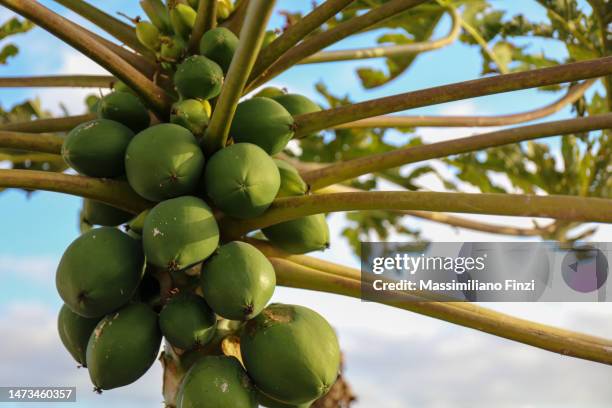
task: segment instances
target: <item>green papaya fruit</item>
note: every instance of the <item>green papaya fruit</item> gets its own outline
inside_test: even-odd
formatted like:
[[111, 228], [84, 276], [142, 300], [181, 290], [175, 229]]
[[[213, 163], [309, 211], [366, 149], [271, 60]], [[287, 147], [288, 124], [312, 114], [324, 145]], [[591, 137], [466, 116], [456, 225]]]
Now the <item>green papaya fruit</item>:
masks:
[[192, 293], [181, 292], [171, 298], [161, 311], [159, 316], [160, 326], [163, 334], [166, 339], [172, 346], [187, 350], [200, 347], [208, 343], [214, 335], [216, 326], [216, 316], [202, 297]]
[[211, 107], [209, 101], [194, 99], [187, 99], [175, 103], [172, 108], [170, 121], [175, 124], [179, 125], [191, 131], [194, 135], [201, 136], [208, 125], [211, 112]]
[[162, 0], [140, 0], [140, 6], [151, 21], [161, 32], [169, 34], [173, 33], [168, 10]]
[[204, 156], [193, 134], [188, 130], [178, 125], [165, 123], [153, 126], [137, 134], [127, 148], [125, 155], [125, 168], [128, 182], [135, 191], [146, 199], [153, 201], [158, 201], [190, 193], [197, 187], [204, 165]]
[[[121, 92], [130, 93], [137, 96], [137, 93], [131, 88], [126, 84], [122, 81], [118, 80], [112, 84], [112, 90], [115, 92]], [[97, 110], [95, 110], [95, 113], [97, 113]]]
[[158, 316], [149, 306], [143, 303], [132, 303], [113, 313], [108, 315], [99, 322], [91, 336], [87, 345], [86, 360], [90, 377], [95, 387], [100, 390], [107, 390], [127, 385], [139, 379], [155, 363], [161, 344], [161, 333], [158, 326]]
[[178, 3], [169, 9], [170, 21], [175, 33], [179, 35], [185, 39], [188, 39], [195, 24], [195, 20], [197, 16], [197, 12], [187, 4]]
[[294, 134], [294, 123], [293, 118], [289, 112], [279, 103], [272, 99], [264, 97], [255, 97], [238, 104], [230, 129], [230, 134], [236, 143], [252, 143], [257, 145], [263, 149], [270, 155], [276, 154], [283, 150]]
[[262, 149], [255, 145], [247, 143], [237, 143], [220, 150], [213, 155], [206, 166], [204, 178], [207, 194], [222, 211], [233, 217], [245, 219], [255, 217], [263, 213], [270, 205], [276, 196], [280, 185], [280, 177], [278, 169], [271, 158]]
[[223, 71], [219, 65], [206, 57], [199, 55], [194, 55], [184, 60], [177, 68], [174, 78], [176, 88], [180, 95], [185, 99], [190, 99], [194, 98], [207, 100], [216, 97], [220, 92], [223, 81]]
[[148, 262], [156, 266], [172, 270], [181, 270], [202, 261], [208, 257], [217, 249], [219, 241], [219, 229], [211, 210], [205, 202], [197, 197], [186, 196], [164, 201], [155, 206], [146, 217], [143, 230], [143, 247]]
[[222, 21], [227, 19], [231, 14], [233, 12], [234, 8], [233, 4], [231, 0], [218, 0], [217, 5], [217, 9], [216, 13], [218, 21]]
[[275, 87], [264, 87], [253, 96], [256, 97], [263, 97], [272, 98], [276, 96], [284, 95], [285, 93], [283, 89]]
[[83, 205], [83, 217], [85, 221], [91, 225], [114, 226], [120, 225], [131, 219], [133, 215], [120, 209], [92, 199], [85, 199]]
[[57, 323], [60, 339], [67, 350], [76, 361], [83, 366], [86, 366], [86, 354], [87, 344], [91, 334], [101, 318], [89, 318], [83, 317], [73, 312], [65, 303], [60, 310]]
[[144, 256], [139, 242], [131, 238], [116, 228], [108, 227], [102, 227], [89, 230], [70, 244], [61, 258], [56, 275], [56, 286], [61, 297], [68, 306], [76, 313], [82, 316], [91, 318], [100, 317], [113, 311], [126, 304], [135, 292], [140, 282], [144, 267]]
[[278, 159], [273, 159], [279, 170], [281, 183], [277, 197], [283, 197], [304, 195], [309, 191], [309, 187], [301, 177], [297, 169], [286, 161]]
[[[321, 111], [321, 107], [317, 104], [312, 101], [308, 98], [302, 95], [296, 94], [284, 94], [282, 95], [273, 96], [272, 98], [284, 106], [287, 111], [294, 117], [299, 115], [311, 113]], [[306, 136], [313, 136], [317, 135], [316, 131]]]
[[160, 34], [159, 30], [155, 25], [150, 22], [146, 21], [140, 21], [136, 23], [136, 35], [139, 42], [147, 48], [153, 51], [157, 51], [161, 48]]
[[81, 174], [93, 177], [106, 177], [110, 178], [119, 176], [125, 173], [123, 159], [128, 145], [134, 136], [133, 132], [127, 127], [121, 123], [105, 119], [97, 119], [82, 124], [70, 131], [64, 141], [61, 153], [66, 163]]
[[165, 36], [161, 37], [161, 45], [159, 55], [159, 60], [163, 63], [175, 63], [182, 59], [187, 51], [187, 44], [183, 38], [177, 35], [173, 36]]
[[267, 408], [309, 408], [313, 403], [295, 404], [290, 404], [279, 401], [274, 399], [262, 392], [258, 390], [257, 395], [260, 406]]
[[206, 32], [202, 37], [199, 46], [200, 54], [205, 56], [218, 64], [222, 69], [224, 73], [227, 73], [234, 54], [238, 46], [239, 40], [237, 36], [233, 32], [226, 28], [222, 27], [217, 27]]
[[210, 408], [257, 408], [256, 392], [240, 363], [235, 357], [219, 356], [207, 356], [200, 359], [188, 370], [181, 383], [177, 397], [177, 408], [199, 408], [203, 407]]
[[262, 229], [263, 234], [274, 244], [285, 251], [295, 254], [301, 254], [313, 251], [321, 250], [329, 247], [329, 229], [324, 214], [316, 214], [276, 224]]
[[148, 127], [150, 123], [150, 116], [148, 110], [138, 97], [130, 93], [122, 92], [112, 92], [101, 99], [98, 109], [98, 118], [112, 120], [121, 123], [128, 127], [134, 132], [138, 132]]
[[338, 341], [335, 332], [326, 320], [313, 310], [302, 306], [279, 304], [271, 304], [259, 315], [247, 323], [241, 335], [241, 356], [249, 375], [260, 390], [274, 399], [295, 405], [310, 402], [326, 394], [337, 378], [340, 365], [340, 353]]
[[275, 271], [269, 260], [256, 247], [244, 242], [234, 241], [221, 246], [218, 250], [202, 267], [201, 278], [201, 286], [204, 299], [217, 314], [227, 319], [234, 320], [248, 320], [259, 314], [264, 308], [273, 295], [276, 283]]

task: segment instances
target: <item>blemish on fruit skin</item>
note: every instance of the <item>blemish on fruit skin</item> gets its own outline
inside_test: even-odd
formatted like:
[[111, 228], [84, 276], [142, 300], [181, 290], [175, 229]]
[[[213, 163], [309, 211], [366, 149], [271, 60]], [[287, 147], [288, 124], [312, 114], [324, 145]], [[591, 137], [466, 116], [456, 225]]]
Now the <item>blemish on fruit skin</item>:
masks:
[[214, 382], [215, 386], [219, 388], [223, 393], [227, 393], [229, 389], [229, 384], [223, 379], [217, 378], [216, 377]]
[[161, 236], [165, 235], [157, 228], [154, 228], [153, 231], [153, 237], [157, 237], [159, 235], [163, 235]]

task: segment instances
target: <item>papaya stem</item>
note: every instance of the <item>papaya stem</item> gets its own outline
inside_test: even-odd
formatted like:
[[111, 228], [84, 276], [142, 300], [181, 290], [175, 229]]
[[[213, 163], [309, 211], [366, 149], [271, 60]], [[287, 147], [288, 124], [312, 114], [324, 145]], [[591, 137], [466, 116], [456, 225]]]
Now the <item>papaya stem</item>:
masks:
[[161, 118], [166, 118], [169, 114], [169, 108], [172, 102], [170, 98], [165, 91], [147, 78], [143, 74], [104, 45], [91, 36], [87, 34], [75, 24], [53, 12], [40, 4], [31, 0], [0, 0], [1, 4], [32, 21], [75, 48], [85, 55], [101, 65], [140, 94], [146, 104]]
[[275, 1], [271, 0], [251, 0], [248, 6], [244, 24], [240, 32], [240, 41], [231, 63], [224, 83], [204, 138], [204, 144], [205, 152], [210, 155], [219, 149], [225, 147], [229, 134], [229, 130], [238, 102], [262, 44], [268, 20], [274, 7]]
[[612, 56], [551, 67], [483, 78], [419, 90], [371, 100], [355, 104], [303, 115], [296, 116], [295, 120], [297, 127], [296, 137], [307, 135], [313, 132], [362, 119], [415, 108], [482, 96], [586, 79], [599, 77], [612, 73]]
[[69, 131], [80, 124], [97, 118], [97, 115], [93, 114], [83, 114], [85, 115], [70, 116], [54, 118], [38, 119], [38, 120], [0, 124], [0, 130], [9, 131], [15, 131], [31, 133], [45, 133], [64, 132]]
[[275, 200], [268, 211], [258, 218], [238, 221], [225, 217], [222, 221], [224, 231], [228, 236], [239, 237], [250, 231], [309, 215], [332, 212], [376, 210], [410, 210], [532, 217], [541, 217], [574, 221], [612, 223], [612, 199], [558, 195], [549, 195], [545, 196], [512, 194], [426, 192], [416, 191], [369, 191], [320, 194], [282, 198]]
[[580, 83], [569, 88], [566, 94], [557, 100], [544, 106], [528, 111], [511, 114], [486, 116], [433, 116], [417, 115], [413, 116], [403, 115], [390, 115], [374, 117], [338, 125], [334, 127], [335, 129], [366, 128], [378, 128], [397, 127], [401, 128], [416, 127], [476, 127], [499, 126], [517, 124], [527, 122], [546, 117], [557, 112], [581, 98], [589, 87], [593, 85], [597, 80], [588, 80]]
[[452, 25], [450, 31], [445, 37], [435, 40], [397, 45], [379, 46], [355, 49], [331, 51], [323, 51], [310, 56], [302, 60], [297, 64], [306, 64], [343, 61], [387, 57], [401, 57], [439, 49], [449, 45], [455, 42], [461, 32], [461, 18], [458, 13], [454, 8], [447, 8], [452, 19]]
[[96, 178], [43, 171], [31, 170], [0, 169], [0, 187], [11, 188], [21, 188], [33, 190], [44, 190], [69, 194], [96, 200], [135, 214], [139, 213], [145, 209], [152, 207], [153, 203], [142, 198], [133, 191], [127, 182], [110, 179]]
[[112, 88], [117, 79], [112, 76], [104, 75], [50, 75], [52, 76], [10, 77], [0, 77], [0, 87], [10, 88], [11, 87], [71, 87], [94, 88]]
[[[387, 305], [424, 315], [504, 338], [563, 355], [606, 364], [612, 364], [612, 341], [605, 339], [534, 322], [487, 309], [474, 304], [462, 302], [440, 302], [424, 300], [420, 301], [414, 300], [414, 295], [403, 297], [398, 293], [388, 300], [379, 302]], [[270, 260], [275, 268], [278, 284], [290, 287], [333, 293], [361, 299], [361, 283], [359, 279], [352, 279], [322, 270], [312, 268], [281, 258], [271, 257]]]
[[315, 30], [319, 28], [354, 0], [327, 0], [301, 19], [295, 24], [289, 27], [277, 38], [266, 47], [262, 49], [253, 69], [250, 80], [257, 78], [259, 76], [286, 52]]
[[88, 20], [108, 33], [132, 49], [143, 55], [149, 55], [150, 51], [145, 48], [138, 40], [135, 33], [135, 28], [112, 16], [82, 0], [54, 0], [58, 3], [69, 9]]
[[329, 30], [313, 36], [294, 47], [289, 49], [269, 67], [266, 69], [249, 83], [246, 92], [250, 92], [261, 85], [285, 71], [307, 57], [347, 37], [383, 21], [397, 14], [407, 10], [425, 2], [427, 0], [391, 0], [373, 9], [367, 13], [350, 19]]
[[199, 50], [199, 43], [204, 33], [216, 26], [217, 0], [200, 0], [198, 6], [197, 14], [193, 30], [189, 42], [189, 49], [192, 54], [197, 54]]
[[31, 151], [45, 153], [60, 154], [64, 138], [50, 134], [38, 134], [14, 132], [0, 131], [0, 147]]
[[384, 153], [374, 154], [350, 160], [336, 163], [304, 173], [301, 178], [314, 190], [366, 174], [397, 167], [407, 164], [495, 147], [546, 137], [603, 129], [612, 128], [612, 113], [599, 115], [549, 122], [506, 129], [474, 136], [417, 146], [398, 149]]
[[251, 0], [241, 0], [236, 6], [229, 17], [219, 25], [226, 28], [233, 32], [235, 35], [239, 36], [239, 35], [244, 23], [249, 4]]

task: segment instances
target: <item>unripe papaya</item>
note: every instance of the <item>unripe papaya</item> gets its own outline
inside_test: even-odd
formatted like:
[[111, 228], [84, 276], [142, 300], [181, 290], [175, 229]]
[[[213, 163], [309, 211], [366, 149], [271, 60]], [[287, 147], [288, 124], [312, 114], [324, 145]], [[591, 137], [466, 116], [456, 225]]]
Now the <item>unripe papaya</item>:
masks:
[[277, 159], [273, 159], [279, 170], [281, 183], [277, 197], [283, 197], [303, 195], [307, 193], [310, 187], [304, 181], [295, 167], [283, 160]]
[[[113, 83], [112, 88], [114, 92], [121, 92], [130, 93], [137, 96], [137, 93], [131, 88], [126, 84], [122, 81], [118, 80], [117, 81]], [[95, 112], [97, 113], [97, 109]]]
[[262, 97], [273, 98], [276, 96], [284, 95], [285, 93], [282, 88], [272, 87], [265, 87], [255, 94], [254, 97]]
[[161, 333], [158, 326], [158, 316], [149, 306], [143, 303], [132, 303], [114, 313], [108, 315], [99, 322], [89, 340], [87, 348], [86, 361], [91, 380], [96, 388], [102, 390], [107, 390], [127, 385], [135, 381], [145, 374], [155, 361], [160, 348], [161, 340]]
[[218, 64], [222, 69], [224, 73], [227, 73], [234, 54], [238, 46], [239, 40], [237, 36], [233, 32], [226, 28], [222, 27], [218, 27], [208, 31], [202, 36], [199, 47], [200, 53]]
[[191, 131], [195, 135], [201, 136], [208, 125], [211, 112], [211, 107], [209, 101], [194, 99], [187, 99], [178, 102], [173, 105], [170, 119], [172, 123], [179, 125]]
[[269, 155], [273, 155], [282, 151], [293, 136], [294, 132], [294, 123], [293, 118], [289, 112], [279, 103], [270, 98], [260, 97], [256, 97], [238, 104], [230, 129], [230, 134], [236, 143], [252, 143], [257, 145], [266, 151]]
[[233, 4], [231, 0], [218, 0], [217, 6], [217, 10], [216, 14], [217, 16], [217, 20], [222, 21], [226, 19], [230, 16], [234, 9]]
[[177, 397], [177, 408], [199, 408], [203, 407], [210, 408], [257, 408], [256, 392], [243, 368], [235, 357], [219, 356], [207, 356], [200, 359], [191, 367], [182, 380]]
[[120, 225], [131, 219], [133, 215], [120, 209], [92, 199], [85, 199], [83, 205], [83, 217], [85, 221], [91, 225], [114, 226]]
[[201, 176], [204, 165], [204, 156], [194, 136], [189, 130], [174, 124], [160, 124], [149, 128], [137, 134], [130, 143], [125, 154], [125, 166], [127, 178], [130, 185], [138, 194], [151, 201], [158, 201], [190, 193], [195, 189]]
[[196, 11], [187, 4], [176, 3], [169, 11], [171, 23], [175, 33], [181, 36], [185, 39], [188, 39], [194, 26], [197, 15]]
[[285, 403], [274, 399], [262, 392], [258, 390], [257, 395], [260, 406], [267, 408], [308, 408], [313, 404], [309, 403], [299, 404], [298, 405]]
[[89, 338], [100, 319], [101, 318], [89, 318], [83, 317], [73, 312], [65, 303], [60, 310], [57, 323], [60, 339], [67, 350], [77, 362], [83, 366], [86, 366], [86, 351]]
[[148, 127], [150, 123], [150, 116], [148, 111], [138, 97], [130, 93], [122, 92], [112, 92], [101, 99], [98, 109], [98, 114], [99, 118], [112, 120], [121, 123], [130, 128], [133, 132], [138, 132]]
[[160, 0], [141, 0], [140, 3], [141, 7], [146, 14], [154, 25], [161, 31], [168, 34], [172, 33], [172, 29], [169, 15], [168, 11], [164, 3]]
[[201, 281], [202, 292], [205, 300], [215, 312], [222, 317], [232, 320], [248, 320], [259, 314], [264, 308], [272, 296], [276, 285], [276, 278], [274, 268], [268, 259], [255, 247], [245, 242], [234, 241], [220, 247], [216, 253], [202, 266]]
[[184, 196], [164, 201], [155, 206], [146, 217], [143, 230], [143, 247], [148, 262], [156, 266], [173, 270], [181, 270], [202, 261], [208, 257], [216, 250], [219, 240], [219, 229], [211, 210], [202, 199], [190, 196]]
[[324, 214], [316, 214], [276, 224], [262, 229], [263, 234], [274, 244], [285, 251], [296, 254], [301, 254], [313, 251], [321, 250], [329, 247], [329, 229]]
[[194, 55], [184, 60], [177, 68], [174, 78], [175, 85], [177, 90], [184, 99], [189, 99], [193, 98], [206, 100], [216, 97], [220, 92], [223, 81], [223, 71], [219, 65], [206, 57], [199, 55]]
[[[290, 114], [295, 117], [295, 116], [321, 111], [321, 107], [312, 101], [308, 98], [302, 95], [296, 94], [284, 94], [271, 97], [285, 107]], [[318, 133], [313, 133], [306, 136], [313, 136]]]
[[340, 351], [335, 332], [326, 320], [313, 310], [301, 306], [280, 304], [271, 304], [259, 315], [247, 323], [241, 335], [241, 354], [248, 373], [259, 389], [274, 399], [291, 404], [303, 404], [317, 399], [326, 394], [337, 378], [340, 364]]
[[215, 332], [216, 324], [216, 316], [207, 304], [204, 299], [197, 295], [192, 293], [181, 292], [171, 298], [161, 311], [159, 317], [160, 327], [165, 338], [172, 346], [187, 350], [199, 347], [208, 343], [212, 338]]
[[56, 286], [61, 297], [68, 306], [76, 313], [82, 316], [91, 318], [100, 317], [113, 311], [124, 305], [134, 295], [142, 276], [144, 265], [144, 256], [139, 242], [131, 238], [116, 228], [108, 227], [90, 229], [70, 244], [61, 258], [56, 275]]
[[97, 119], [82, 124], [70, 131], [62, 146], [62, 155], [67, 164], [81, 174], [93, 177], [116, 177], [124, 174], [125, 170], [123, 159], [128, 145], [135, 135], [129, 128], [118, 122], [105, 119]]
[[161, 46], [159, 54], [159, 59], [164, 63], [175, 63], [179, 61], [185, 54], [187, 50], [187, 44], [183, 38], [177, 35], [171, 37], [165, 36], [161, 38]]
[[160, 34], [159, 29], [155, 25], [150, 22], [146, 21], [139, 21], [136, 25], [136, 35], [140, 43], [150, 50], [154, 51], [158, 51], [161, 47]]
[[278, 169], [271, 158], [262, 149], [255, 145], [247, 143], [237, 143], [220, 150], [211, 157], [206, 167], [204, 177], [207, 193], [217, 207], [230, 216], [243, 219], [255, 217], [263, 213], [270, 205], [276, 196], [280, 185], [280, 177]]

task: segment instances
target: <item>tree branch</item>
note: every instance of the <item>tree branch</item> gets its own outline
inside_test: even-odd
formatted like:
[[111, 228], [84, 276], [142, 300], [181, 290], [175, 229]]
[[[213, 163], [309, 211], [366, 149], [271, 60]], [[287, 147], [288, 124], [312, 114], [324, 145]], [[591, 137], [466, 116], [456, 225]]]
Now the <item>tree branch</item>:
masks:
[[399, 149], [388, 152], [370, 155], [334, 164], [302, 174], [302, 178], [309, 184], [313, 191], [323, 187], [354, 178], [361, 175], [392, 168], [411, 163], [458, 154], [540, 138], [594, 130], [612, 128], [612, 113], [587, 117], [583, 117], [512, 128], [473, 136], [435, 143]]
[[0, 3], [37, 24], [72, 46], [101, 65], [140, 94], [146, 104], [162, 118], [169, 116], [169, 108], [172, 102], [165, 91], [152, 82], [132, 66], [96, 40], [83, 33], [82, 29], [76, 28], [74, 24], [46, 8], [38, 3], [31, 0], [0, 0]]
[[[473, 304], [462, 302], [449, 302], [417, 301], [406, 296], [404, 300], [399, 292], [398, 295], [382, 303], [395, 307], [449, 322], [542, 349], [564, 355], [606, 364], [612, 364], [612, 341], [606, 339], [544, 325], [497, 312]], [[338, 294], [361, 299], [361, 284], [359, 280], [336, 275], [325, 269], [321, 270], [306, 266], [281, 258], [271, 257], [270, 260], [275, 268], [278, 285]]]
[[14, 131], [32, 133], [45, 133], [64, 132], [69, 131], [80, 124], [97, 118], [97, 115], [93, 114], [83, 114], [85, 115], [70, 116], [35, 120], [31, 121], [17, 122], [0, 124], [0, 130], [9, 131]]
[[64, 139], [55, 135], [49, 134], [38, 134], [14, 132], [0, 131], [0, 148], [8, 148], [46, 153], [60, 154]]
[[198, 6], [197, 15], [192, 33], [189, 42], [189, 49], [192, 54], [197, 54], [199, 51], [199, 44], [202, 37], [205, 32], [215, 27], [217, 22], [216, 20], [217, 0], [200, 0]]
[[482, 194], [430, 192], [382, 191], [364, 192], [318, 194], [277, 199], [266, 213], [255, 219], [238, 221], [224, 217], [223, 222], [225, 233], [232, 237], [239, 237], [251, 231], [297, 218], [320, 213], [368, 210], [378, 209], [385, 210], [411, 210], [530, 217], [541, 217], [574, 221], [612, 223], [612, 199], [557, 195], [538, 196], [534, 195], [504, 194]]
[[321, 27], [325, 23], [348, 5], [355, 0], [327, 0], [317, 7], [311, 12], [295, 24], [289, 27], [277, 38], [261, 51], [252, 72], [250, 79], [251, 81], [258, 77], [285, 53], [297, 44], [316, 29]]
[[340, 24], [332, 29], [313, 36], [294, 47], [290, 49], [268, 68], [250, 82], [246, 91], [249, 92], [283, 72], [307, 57], [342, 39], [354, 34], [383, 21], [395, 15], [425, 2], [427, 0], [391, 0], [373, 9], [367, 13], [353, 18]]
[[51, 76], [14, 77], [0, 77], [0, 87], [65, 87], [96, 88], [112, 88], [114, 83], [117, 81], [115, 77], [106, 75], [53, 75]]
[[548, 105], [529, 111], [505, 115], [485, 116], [427, 116], [423, 115], [415, 116], [381, 116], [364, 119], [335, 126], [334, 129], [353, 128], [375, 128], [398, 127], [475, 127], [498, 126], [517, 124], [531, 121], [551, 115], [557, 112], [581, 98], [589, 87], [598, 80], [594, 79], [585, 81], [570, 88], [564, 96]]
[[434, 50], [442, 48], [451, 44], [457, 39], [461, 31], [461, 18], [458, 13], [454, 8], [449, 8], [449, 13], [452, 19], [452, 26], [450, 31], [445, 37], [435, 40], [398, 45], [380, 46], [346, 50], [330, 51], [324, 51], [315, 54], [302, 60], [299, 64], [305, 64], [342, 61], [386, 57], [400, 57]]
[[298, 127], [296, 138], [320, 130], [330, 128], [337, 125], [375, 116], [426, 106], [476, 97], [573, 81], [598, 77], [612, 73], [612, 56], [597, 59], [522, 72], [500, 75], [446, 85], [371, 100], [355, 104], [303, 115], [295, 116], [295, 122]]
[[141, 54], [146, 55], [151, 53], [138, 40], [135, 33], [135, 28], [91, 5], [83, 0], [54, 0], [58, 3], [69, 9], [88, 20], [108, 33], [132, 49]]
[[268, 20], [272, 12], [275, 2], [271, 0], [251, 0], [248, 6], [245, 22], [239, 34], [240, 41], [231, 63], [224, 83], [204, 138], [205, 151], [209, 154], [225, 146], [228, 136], [230, 127], [238, 102], [262, 44]]
[[0, 187], [9, 188], [22, 188], [34, 190], [42, 190], [69, 194], [97, 200], [132, 213], [137, 214], [153, 205], [135, 193], [125, 181], [89, 177], [50, 172], [30, 170], [12, 170], [0, 169]]

